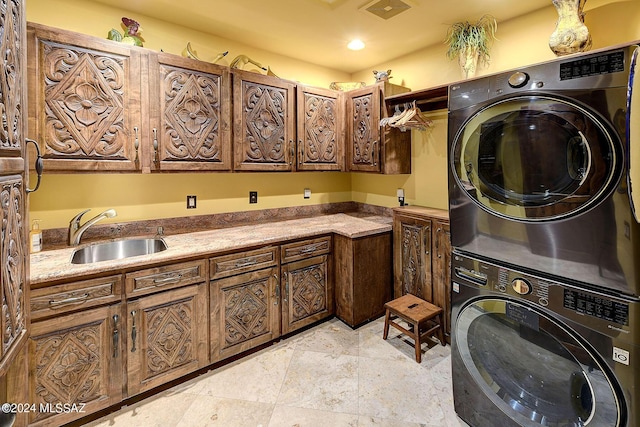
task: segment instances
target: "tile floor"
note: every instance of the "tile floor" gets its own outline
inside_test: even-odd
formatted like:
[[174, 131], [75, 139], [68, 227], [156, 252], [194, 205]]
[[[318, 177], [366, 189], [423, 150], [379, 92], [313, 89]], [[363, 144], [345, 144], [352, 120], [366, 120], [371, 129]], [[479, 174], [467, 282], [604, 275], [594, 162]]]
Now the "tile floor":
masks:
[[423, 356], [421, 365], [415, 362], [412, 342], [391, 327], [387, 341], [382, 340], [383, 318], [354, 330], [335, 318], [301, 333], [280, 341], [267, 348], [104, 417], [86, 425], [93, 427], [163, 426], [196, 427], [204, 426], [245, 427], [323, 427], [346, 426], [360, 427], [379, 426], [387, 427], [466, 426], [454, 413], [451, 385], [450, 347], [433, 343]]

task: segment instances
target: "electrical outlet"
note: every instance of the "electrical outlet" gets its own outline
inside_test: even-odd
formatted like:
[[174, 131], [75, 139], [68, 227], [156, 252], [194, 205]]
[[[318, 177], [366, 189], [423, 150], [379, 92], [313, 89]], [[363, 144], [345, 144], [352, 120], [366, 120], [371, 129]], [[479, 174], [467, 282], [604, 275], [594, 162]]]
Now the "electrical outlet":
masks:
[[400, 206], [404, 206], [405, 205], [404, 200], [404, 189], [400, 188], [398, 188], [397, 191], [397, 196]]
[[187, 195], [187, 204], [186, 208], [189, 209], [195, 209], [197, 205], [197, 199], [196, 195]]
[[305, 188], [304, 191], [304, 199], [310, 199], [311, 194], [311, 190], [309, 188]]
[[249, 194], [249, 202], [250, 204], [254, 204], [258, 202], [258, 195], [257, 191], [250, 191]]

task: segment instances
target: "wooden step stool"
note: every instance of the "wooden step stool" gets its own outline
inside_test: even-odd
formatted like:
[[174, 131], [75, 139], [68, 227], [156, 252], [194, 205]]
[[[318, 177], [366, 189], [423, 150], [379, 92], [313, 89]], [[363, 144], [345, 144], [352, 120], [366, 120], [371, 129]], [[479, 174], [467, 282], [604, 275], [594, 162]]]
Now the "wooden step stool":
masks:
[[[411, 294], [407, 294], [385, 304], [385, 321], [383, 339], [387, 339], [390, 325], [399, 330], [413, 339], [415, 344], [415, 349], [416, 361], [421, 364], [421, 344], [425, 338], [432, 336], [436, 331], [438, 334], [438, 338], [443, 346], [445, 345], [443, 319], [443, 309], [417, 297]], [[399, 318], [412, 325], [412, 330], [408, 330], [391, 320]], [[427, 328], [424, 332], [420, 331]]]

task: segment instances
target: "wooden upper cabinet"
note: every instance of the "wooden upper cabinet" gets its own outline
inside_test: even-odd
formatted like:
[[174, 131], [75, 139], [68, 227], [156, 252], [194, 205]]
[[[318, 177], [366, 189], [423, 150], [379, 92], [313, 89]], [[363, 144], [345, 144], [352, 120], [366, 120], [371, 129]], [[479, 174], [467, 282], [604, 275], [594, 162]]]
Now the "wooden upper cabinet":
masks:
[[344, 171], [344, 145], [345, 141], [344, 110], [343, 94], [332, 90], [299, 85], [297, 89], [297, 133], [298, 137], [297, 150], [297, 170], [325, 170]]
[[403, 132], [395, 128], [380, 128], [380, 119], [394, 113], [387, 111], [384, 101], [385, 97], [400, 93], [407, 92], [411, 89], [385, 82], [380, 82], [373, 85], [347, 92], [346, 106], [347, 114], [347, 170], [361, 172], [374, 172], [386, 174], [411, 174], [411, 132]]
[[233, 116], [234, 124], [233, 135], [234, 157], [234, 169], [241, 171], [294, 171], [295, 129], [295, 86], [292, 82], [269, 76], [233, 69], [232, 73], [233, 81]]
[[140, 98], [141, 50], [114, 42], [30, 23], [28, 27], [28, 41], [29, 57], [28, 64], [30, 135], [40, 143], [46, 170], [129, 171], [139, 169], [141, 141], [148, 136], [143, 125]]
[[152, 170], [231, 170], [230, 91], [230, 74], [228, 68], [164, 53], [150, 56], [149, 76], [151, 80], [150, 84], [149, 105], [151, 117], [151, 133], [150, 162]]
[[375, 85], [347, 92], [347, 116], [348, 136], [347, 140], [348, 158], [348, 168], [352, 171], [381, 172], [380, 161], [380, 89]]
[[2, 219], [0, 230], [0, 296], [2, 300], [2, 316], [0, 320], [2, 331], [2, 339], [0, 347], [0, 395], [9, 402], [21, 398], [18, 390], [5, 390], [7, 373], [12, 367], [20, 364], [21, 355], [26, 347], [29, 325], [29, 288], [28, 281], [29, 271], [27, 235], [28, 223], [28, 210], [25, 189], [25, 145], [27, 114], [26, 89], [26, 42], [24, 1], [12, 0], [0, 0], [1, 13], [0, 26], [0, 43], [2, 47], [3, 64], [0, 76], [0, 109], [2, 116], [0, 123], [0, 215]]

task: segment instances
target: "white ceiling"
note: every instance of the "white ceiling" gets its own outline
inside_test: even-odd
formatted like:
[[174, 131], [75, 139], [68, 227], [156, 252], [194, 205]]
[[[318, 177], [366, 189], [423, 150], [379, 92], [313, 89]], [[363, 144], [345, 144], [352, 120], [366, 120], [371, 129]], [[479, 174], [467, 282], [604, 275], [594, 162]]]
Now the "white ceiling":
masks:
[[[492, 15], [500, 22], [546, 7], [551, 7], [551, 0], [400, 0], [412, 7], [387, 20], [365, 10], [379, 0], [134, 0], [92, 0], [132, 12], [131, 16], [144, 15], [170, 22], [287, 56], [349, 73], [362, 70], [431, 45], [442, 43], [445, 37], [448, 25], [460, 21], [474, 21], [486, 14]], [[345, 46], [351, 38], [359, 38], [367, 44], [363, 51], [350, 51]], [[399, 0], [381, 0], [389, 4], [393, 4]]]

